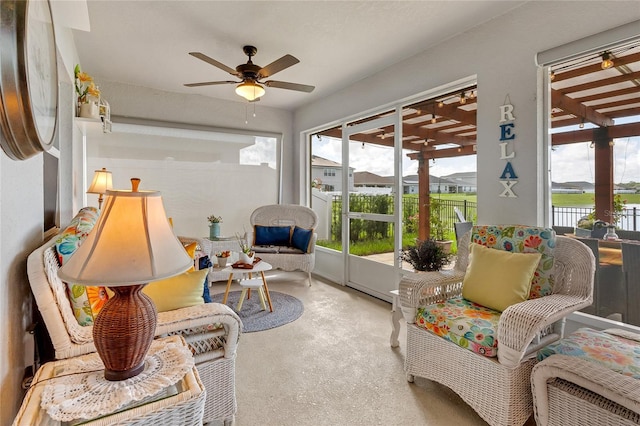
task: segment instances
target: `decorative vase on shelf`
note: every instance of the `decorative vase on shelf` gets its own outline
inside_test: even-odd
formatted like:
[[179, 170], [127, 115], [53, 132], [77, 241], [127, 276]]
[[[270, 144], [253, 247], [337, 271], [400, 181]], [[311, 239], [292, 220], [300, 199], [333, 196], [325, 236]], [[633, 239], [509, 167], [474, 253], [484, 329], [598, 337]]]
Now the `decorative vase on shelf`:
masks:
[[253, 264], [254, 259], [255, 255], [256, 254], [252, 253], [251, 256], [249, 254], [242, 252], [240, 252], [239, 255], [239, 261], [246, 264]]
[[212, 240], [216, 239], [219, 237], [220, 233], [220, 223], [212, 223], [209, 225], [210, 229], [209, 238]]
[[78, 112], [79, 117], [88, 118], [99, 119], [99, 109], [97, 104], [93, 102], [89, 102], [87, 103], [81, 103], [79, 106], [79, 114]]

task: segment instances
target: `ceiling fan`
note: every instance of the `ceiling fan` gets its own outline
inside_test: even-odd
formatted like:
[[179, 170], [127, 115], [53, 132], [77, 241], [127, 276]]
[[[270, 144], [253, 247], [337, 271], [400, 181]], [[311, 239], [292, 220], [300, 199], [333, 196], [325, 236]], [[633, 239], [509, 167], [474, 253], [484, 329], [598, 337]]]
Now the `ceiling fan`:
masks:
[[215, 81], [184, 84], [187, 87], [193, 87], [224, 84], [237, 84], [236, 89], [236, 93], [249, 101], [255, 101], [265, 94], [264, 86], [298, 91], [310, 93], [314, 90], [315, 86], [272, 80], [260, 81], [298, 63], [298, 59], [288, 54], [273, 62], [265, 67], [261, 67], [253, 63], [251, 59], [257, 52], [257, 48], [253, 46], [244, 46], [243, 51], [248, 57], [247, 63], [239, 65], [234, 69], [225, 65], [214, 59], [200, 52], [190, 52], [189, 54], [218, 68], [242, 80], [240, 81]]

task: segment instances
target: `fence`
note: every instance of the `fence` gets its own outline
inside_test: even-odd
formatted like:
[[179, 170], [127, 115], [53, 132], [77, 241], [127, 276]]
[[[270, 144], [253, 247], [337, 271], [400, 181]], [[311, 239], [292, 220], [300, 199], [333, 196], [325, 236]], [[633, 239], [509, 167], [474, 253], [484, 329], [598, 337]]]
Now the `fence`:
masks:
[[[460, 220], [457, 211], [468, 221], [477, 221], [477, 203], [465, 200], [453, 200], [432, 198], [432, 211], [435, 205], [439, 211], [434, 215], [439, 217], [442, 222], [445, 231], [445, 235], [453, 233], [453, 224]], [[352, 212], [387, 214], [394, 214], [394, 200], [392, 195], [349, 194], [350, 207]], [[350, 229], [350, 241], [362, 241], [388, 238], [393, 235], [393, 223], [380, 222], [358, 219], [352, 219]], [[562, 226], [575, 227], [579, 219], [591, 213], [594, 209], [587, 207], [564, 207], [552, 206], [552, 226]], [[415, 195], [408, 194], [402, 196], [403, 212], [403, 234], [417, 234], [419, 221], [418, 213], [419, 207], [419, 198]], [[331, 200], [331, 216], [330, 239], [334, 241], [341, 241], [342, 217], [342, 195], [332, 195]], [[640, 229], [640, 213], [637, 207], [624, 208], [617, 226], [620, 229], [636, 231]]]
[[[458, 219], [457, 210], [468, 220], [474, 220], [477, 216], [477, 203], [464, 200], [452, 200], [434, 199], [431, 207], [439, 206], [439, 217], [442, 222], [445, 231], [445, 235], [453, 233], [453, 225]], [[394, 214], [394, 200], [392, 195], [349, 194], [350, 211], [354, 212], [384, 214]], [[358, 219], [352, 219], [350, 225], [350, 241], [359, 241], [383, 239], [393, 236], [393, 223], [380, 222]], [[402, 199], [403, 223], [403, 234], [417, 234], [419, 219], [418, 215], [419, 207], [419, 198], [414, 195], [404, 195]], [[331, 241], [341, 241], [342, 217], [342, 195], [333, 195], [332, 199], [331, 220]]]
[[[552, 206], [552, 226], [560, 226], [575, 227], [578, 222], [581, 218], [590, 214], [593, 210], [593, 208], [583, 207], [564, 207]], [[637, 231], [640, 227], [640, 217], [637, 207], [633, 207], [631, 208], [624, 208], [620, 216], [617, 226], [620, 229]]]

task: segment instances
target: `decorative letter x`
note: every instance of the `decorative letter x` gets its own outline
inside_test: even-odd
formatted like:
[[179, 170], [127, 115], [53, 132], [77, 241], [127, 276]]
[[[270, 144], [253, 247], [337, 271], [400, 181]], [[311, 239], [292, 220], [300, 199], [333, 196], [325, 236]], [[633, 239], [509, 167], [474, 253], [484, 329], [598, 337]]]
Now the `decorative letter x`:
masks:
[[518, 181], [502, 180], [500, 181], [504, 188], [505, 188], [503, 192], [498, 196], [503, 197], [510, 197], [517, 198], [517, 195], [510, 189], [518, 183]]

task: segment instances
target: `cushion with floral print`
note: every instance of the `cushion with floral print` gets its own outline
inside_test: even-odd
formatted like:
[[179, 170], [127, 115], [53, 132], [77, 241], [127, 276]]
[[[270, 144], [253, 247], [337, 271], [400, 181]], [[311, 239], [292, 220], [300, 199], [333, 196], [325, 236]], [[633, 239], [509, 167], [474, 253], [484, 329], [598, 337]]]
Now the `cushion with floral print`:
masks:
[[537, 352], [537, 359], [540, 361], [554, 354], [560, 354], [578, 357], [601, 365], [616, 372], [640, 380], [640, 342], [628, 338], [624, 333], [616, 334], [617, 330], [611, 330], [599, 331], [588, 328], [580, 328], [569, 336], [545, 347]]
[[554, 249], [556, 245], [556, 237], [555, 232], [552, 228], [535, 227], [520, 225], [478, 225], [473, 227], [471, 237], [471, 242], [483, 245], [492, 248], [516, 253], [539, 252], [542, 256], [531, 282], [529, 298], [532, 299], [552, 294], [553, 290], [554, 279], [552, 272], [554, 261]]
[[497, 328], [501, 312], [484, 307], [460, 297], [456, 297], [443, 302], [418, 308], [415, 324], [464, 348], [488, 357], [495, 357], [497, 353]]
[[[100, 215], [100, 211], [94, 207], [86, 207], [81, 209], [78, 213], [71, 221], [65, 230], [56, 236], [55, 247], [60, 267], [69, 259], [89, 234]], [[101, 286], [92, 286], [88, 287], [72, 283], [67, 283], [67, 294], [75, 317], [79, 324], [83, 326], [92, 325], [95, 317], [108, 299], [108, 295], [105, 288]]]

